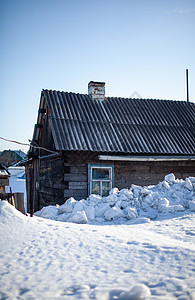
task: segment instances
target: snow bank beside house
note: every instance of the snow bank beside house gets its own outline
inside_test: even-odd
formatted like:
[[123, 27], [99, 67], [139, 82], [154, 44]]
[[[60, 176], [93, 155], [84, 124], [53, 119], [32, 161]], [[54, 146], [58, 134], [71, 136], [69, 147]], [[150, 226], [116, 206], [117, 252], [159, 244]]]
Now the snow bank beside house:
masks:
[[135, 185], [132, 185], [130, 189], [122, 189], [120, 192], [117, 188], [113, 188], [110, 192], [109, 196], [103, 197], [93, 194], [86, 199], [78, 201], [71, 197], [62, 206], [48, 206], [35, 213], [36, 216], [60, 221], [78, 223], [98, 223], [109, 222], [111, 221], [120, 224], [124, 222], [133, 223], [138, 223], [149, 222], [150, 220], [169, 215], [174, 215], [186, 210], [195, 211], [195, 178], [193, 177], [186, 178], [185, 180], [180, 179], [176, 179], [174, 174], [169, 174], [165, 176], [164, 180], [156, 185], [143, 187]]

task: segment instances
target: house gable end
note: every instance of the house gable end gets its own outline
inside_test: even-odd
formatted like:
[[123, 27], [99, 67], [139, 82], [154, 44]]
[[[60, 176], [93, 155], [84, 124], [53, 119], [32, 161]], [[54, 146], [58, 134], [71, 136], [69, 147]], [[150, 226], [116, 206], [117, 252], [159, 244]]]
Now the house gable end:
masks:
[[55, 142], [53, 136], [52, 129], [52, 125], [50, 121], [50, 111], [47, 103], [47, 99], [45, 97], [42, 91], [40, 102], [37, 119], [37, 123], [35, 124], [34, 129], [33, 138], [31, 143], [34, 147], [30, 148], [32, 152], [37, 152], [36, 146], [50, 150], [55, 150]]

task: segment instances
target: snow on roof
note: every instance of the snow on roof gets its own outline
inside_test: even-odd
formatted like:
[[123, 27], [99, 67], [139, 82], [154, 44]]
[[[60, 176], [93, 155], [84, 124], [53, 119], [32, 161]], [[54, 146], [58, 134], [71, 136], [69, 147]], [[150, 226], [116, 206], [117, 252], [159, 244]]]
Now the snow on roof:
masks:
[[21, 157], [24, 158], [26, 157], [26, 154], [21, 150], [14, 150], [15, 153]]
[[25, 167], [21, 166], [23, 167], [12, 167], [14, 166], [10, 167], [9, 166], [8, 170], [11, 175], [11, 177], [23, 177], [25, 174]]
[[7, 171], [7, 167], [6, 169], [0, 162], [0, 176], [2, 177], [6, 177], [4, 176], [9, 177], [9, 174], [10, 176], [8, 169]]

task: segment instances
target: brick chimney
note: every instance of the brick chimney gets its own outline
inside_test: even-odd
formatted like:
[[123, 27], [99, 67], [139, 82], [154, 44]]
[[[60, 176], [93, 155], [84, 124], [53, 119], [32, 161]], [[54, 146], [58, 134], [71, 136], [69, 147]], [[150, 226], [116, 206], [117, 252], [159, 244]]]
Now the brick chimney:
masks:
[[105, 82], [98, 82], [90, 81], [88, 84], [88, 95], [90, 95], [95, 101], [95, 99], [103, 101], [105, 98]]

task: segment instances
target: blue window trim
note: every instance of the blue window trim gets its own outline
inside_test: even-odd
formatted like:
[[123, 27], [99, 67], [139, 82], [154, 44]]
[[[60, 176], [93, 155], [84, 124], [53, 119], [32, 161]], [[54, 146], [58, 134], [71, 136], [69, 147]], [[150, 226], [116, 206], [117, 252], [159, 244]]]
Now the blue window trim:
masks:
[[111, 183], [112, 181], [112, 186], [111, 188], [115, 187], [114, 186], [114, 165], [110, 164], [111, 165], [105, 164], [88, 164], [88, 197], [90, 194], [90, 189], [91, 173], [91, 169], [92, 167], [103, 168], [111, 168], [112, 170], [112, 175], [111, 173], [112, 178]]

